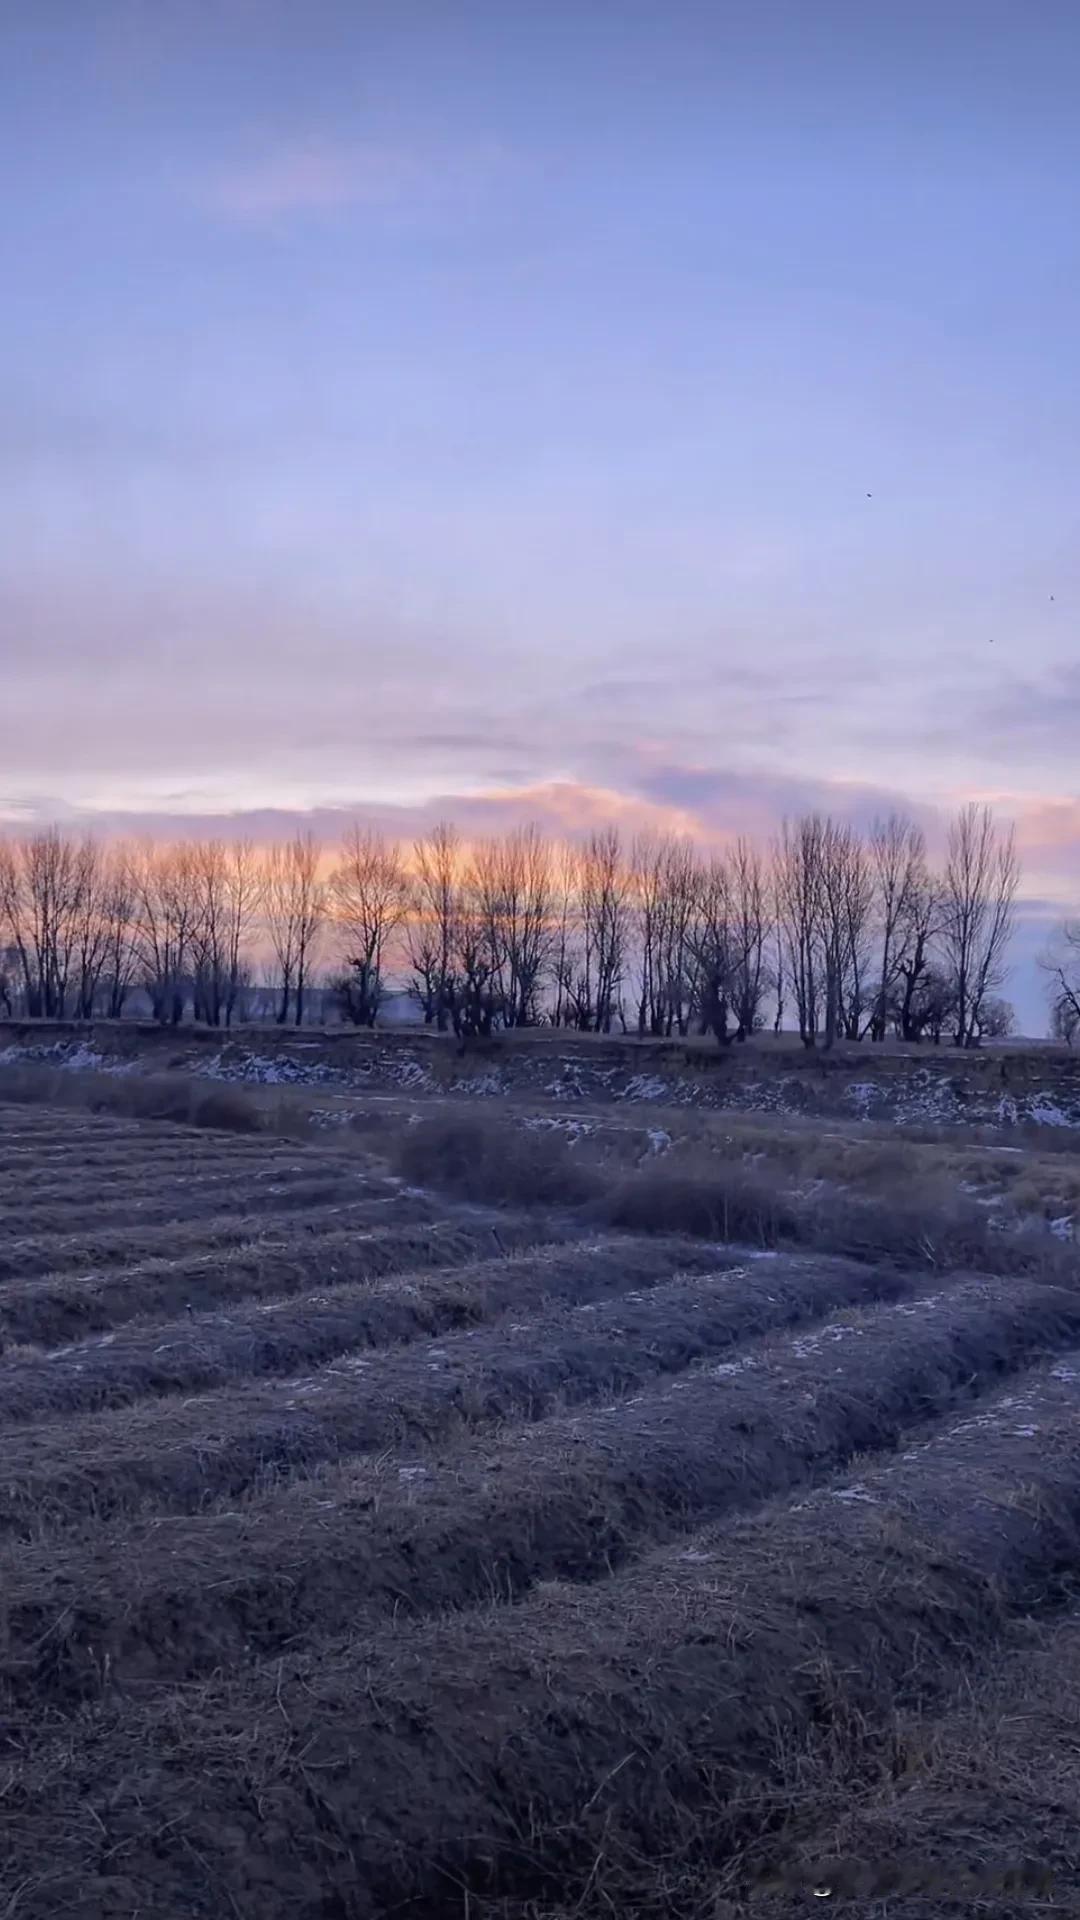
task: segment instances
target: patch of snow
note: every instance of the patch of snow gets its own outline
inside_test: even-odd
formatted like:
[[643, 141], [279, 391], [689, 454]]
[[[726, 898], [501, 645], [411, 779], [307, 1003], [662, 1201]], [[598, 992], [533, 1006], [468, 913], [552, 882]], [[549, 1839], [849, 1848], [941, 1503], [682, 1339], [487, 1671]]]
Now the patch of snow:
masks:
[[672, 1138], [669, 1132], [662, 1128], [651, 1128], [647, 1134], [651, 1153], [655, 1155], [667, 1151], [672, 1143]]
[[672, 1096], [672, 1091], [668, 1083], [656, 1075], [633, 1075], [618, 1096], [621, 1100], [638, 1101], [669, 1101]]
[[491, 1097], [500, 1095], [506, 1090], [501, 1075], [491, 1070], [485, 1072], [455, 1079], [453, 1083], [453, 1091], [476, 1097]]
[[523, 1124], [528, 1131], [537, 1131], [558, 1132], [566, 1136], [572, 1146], [581, 1138], [588, 1137], [596, 1131], [596, 1122], [565, 1116], [534, 1115], [526, 1117]]
[[435, 1085], [430, 1072], [422, 1063], [411, 1057], [407, 1057], [398, 1063], [398, 1071], [394, 1077], [402, 1088], [418, 1088], [431, 1089]]
[[543, 1088], [544, 1093], [554, 1099], [582, 1099], [583, 1090], [577, 1078], [572, 1072], [558, 1075]]
[[98, 1071], [114, 1075], [130, 1074], [134, 1069], [135, 1062], [113, 1061], [81, 1041], [58, 1041], [51, 1043], [23, 1045], [13, 1043], [0, 1052], [0, 1064], [12, 1065], [28, 1062], [52, 1065], [66, 1071]]
[[846, 1088], [844, 1097], [863, 1115], [872, 1107], [880, 1104], [884, 1097], [884, 1088], [875, 1082], [853, 1082]]
[[1037, 1124], [1055, 1127], [1069, 1127], [1077, 1124], [1058, 1105], [1044, 1095], [1031, 1102], [1028, 1111], [1028, 1118]]

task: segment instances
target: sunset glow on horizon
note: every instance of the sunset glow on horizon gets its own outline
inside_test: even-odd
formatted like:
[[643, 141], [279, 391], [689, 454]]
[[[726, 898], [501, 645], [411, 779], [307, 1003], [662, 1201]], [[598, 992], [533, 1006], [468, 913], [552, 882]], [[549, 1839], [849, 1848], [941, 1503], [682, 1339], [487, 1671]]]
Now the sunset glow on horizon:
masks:
[[816, 7], [512, 8], [183, 0], [98, 0], [83, 9], [24, 8], [8, 22], [3, 239], [13, 282], [2, 313], [5, 549], [0, 576], [0, 820], [17, 827], [58, 820], [103, 833], [336, 833], [355, 816], [407, 841], [440, 816], [480, 833], [530, 820], [572, 834], [609, 820], [713, 839], [772, 834], [784, 816], [816, 807], [861, 822], [902, 805], [934, 831], [971, 796], [1016, 820], [1024, 867], [1016, 999], [1036, 1019], [1032, 957], [1048, 921], [1080, 900], [1074, 735], [1080, 711], [1076, 222], [1073, 218], [1080, 33], [1063, 5], [1024, 20], [1009, 6]]

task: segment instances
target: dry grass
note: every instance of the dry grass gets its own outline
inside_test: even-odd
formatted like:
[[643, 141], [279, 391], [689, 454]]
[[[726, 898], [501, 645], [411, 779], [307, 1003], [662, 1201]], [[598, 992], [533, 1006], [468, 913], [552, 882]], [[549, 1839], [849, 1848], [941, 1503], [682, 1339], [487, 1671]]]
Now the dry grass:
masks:
[[891, 1766], [861, 1783], [823, 1779], [817, 1805], [804, 1805], [793, 1823], [790, 1867], [779, 1861], [777, 1895], [761, 1902], [761, 1920], [804, 1913], [812, 1886], [830, 1885], [837, 1896], [859, 1902], [856, 1913], [882, 1911], [876, 1903], [887, 1900], [889, 1920], [951, 1920], [966, 1907], [965, 1880], [973, 1912], [986, 1912], [996, 1920], [1031, 1920], [1031, 1915], [1076, 1913], [1075, 1890], [1080, 1884], [1080, 1832], [1073, 1811], [1080, 1802], [1080, 1744], [1077, 1740], [1077, 1701], [1080, 1697], [1080, 1609], [1019, 1625], [1010, 1644], [951, 1709], [938, 1716], [905, 1711], [898, 1718]]
[[[68, 1207], [76, 1195], [82, 1205], [91, 1189], [93, 1196], [129, 1196], [134, 1201], [195, 1185], [205, 1194], [256, 1176], [261, 1187], [343, 1170], [349, 1164], [300, 1146], [274, 1148], [268, 1143], [247, 1143], [181, 1136], [180, 1142], [148, 1147], [136, 1134], [128, 1145], [95, 1151], [69, 1145], [54, 1157], [35, 1154], [22, 1159], [0, 1149], [0, 1203], [45, 1204], [51, 1200]], [[354, 1157], [351, 1163], [353, 1178], [360, 1163]]]
[[[448, 1324], [445, 1305], [434, 1313], [427, 1295], [447, 1296], [441, 1266], [459, 1270], [482, 1250], [497, 1250], [497, 1268], [504, 1268], [507, 1241], [513, 1239], [487, 1226], [457, 1226], [370, 1237], [365, 1249], [369, 1276], [408, 1268], [409, 1280], [336, 1286], [302, 1297], [240, 1303], [228, 1312], [189, 1314], [171, 1322], [137, 1322], [108, 1336], [47, 1353], [14, 1353], [5, 1367], [0, 1426], [97, 1408], [126, 1406], [147, 1395], [198, 1392], [265, 1375], [287, 1375], [321, 1367], [332, 1358], [412, 1339]], [[707, 1293], [698, 1313], [668, 1327], [649, 1296], [625, 1296], [611, 1310], [617, 1320], [614, 1341], [633, 1335], [635, 1315], [644, 1315], [648, 1326], [645, 1373], [678, 1363], [708, 1348], [714, 1324], [726, 1344], [727, 1302], [715, 1306]], [[550, 1397], [553, 1381], [574, 1376], [576, 1350], [586, 1382], [605, 1346], [605, 1304], [589, 1322], [569, 1321], [564, 1329], [567, 1355], [558, 1359], [542, 1351], [551, 1328], [540, 1318], [530, 1328], [542, 1350], [519, 1356], [520, 1342], [511, 1334], [506, 1370], [514, 1374], [531, 1408]], [[385, 1380], [402, 1372], [389, 1355], [381, 1357], [362, 1382], [368, 1406], [397, 1403]], [[451, 1399], [467, 1403], [469, 1379], [484, 1357], [480, 1342], [459, 1348]], [[686, 1265], [721, 1272], [732, 1260], [720, 1251], [686, 1248]], [[638, 1357], [632, 1345], [628, 1354], [611, 1353], [610, 1372], [633, 1379]], [[472, 1275], [477, 1319], [491, 1291]], [[526, 1223], [517, 1236], [519, 1243], [534, 1244], [538, 1230]], [[423, 1268], [436, 1265], [436, 1289], [422, 1286]], [[442, 1373], [437, 1398], [445, 1397], [448, 1369], [430, 1369], [425, 1361], [422, 1371]], [[417, 1363], [405, 1360], [403, 1380]]]
[[87, 1239], [110, 1229], [156, 1231], [165, 1236], [174, 1228], [207, 1217], [222, 1221], [233, 1215], [270, 1222], [277, 1215], [305, 1215], [327, 1207], [348, 1209], [359, 1200], [371, 1199], [371, 1186], [359, 1169], [340, 1166], [320, 1170], [316, 1164], [293, 1174], [235, 1171], [230, 1175], [205, 1181], [147, 1177], [137, 1186], [109, 1183], [77, 1173], [63, 1192], [29, 1196], [24, 1202], [4, 1206], [5, 1229], [18, 1238], [76, 1231]]
[[[51, 1277], [64, 1273], [90, 1273], [160, 1258], [176, 1260], [249, 1247], [268, 1238], [267, 1212], [260, 1210], [243, 1214], [205, 1212], [201, 1218], [197, 1208], [186, 1217], [167, 1223], [105, 1226], [80, 1232], [51, 1231], [15, 1239], [0, 1249], [0, 1281]], [[271, 1229], [278, 1227], [292, 1235], [313, 1238], [325, 1232], [348, 1230], [354, 1218], [362, 1226], [368, 1225], [369, 1200], [338, 1201], [310, 1205], [300, 1212], [271, 1215]]]
[[[887, 1864], [903, 1838], [892, 1805], [898, 1760], [994, 1659], [1022, 1613], [1051, 1607], [1077, 1561], [1080, 1496], [1077, 1356], [1030, 1371], [1080, 1338], [1074, 1254], [1037, 1225], [1020, 1235], [990, 1222], [1063, 1207], [1071, 1168], [967, 1141], [954, 1151], [866, 1133], [695, 1116], [666, 1140], [617, 1110], [575, 1140], [512, 1103], [394, 1115], [369, 1138], [429, 1192], [374, 1176], [363, 1143], [333, 1135], [336, 1158], [274, 1144], [273, 1092], [258, 1091], [264, 1132], [244, 1139], [79, 1109], [0, 1108], [0, 1205], [30, 1226], [49, 1217], [79, 1230], [5, 1241], [0, 1327], [18, 1342], [84, 1338], [52, 1354], [15, 1345], [0, 1360], [4, 1464], [0, 1490], [0, 1695], [6, 1708], [0, 1908], [24, 1919], [253, 1913], [263, 1920], [371, 1920], [388, 1911], [475, 1920], [719, 1919], [720, 1902], [799, 1903], [821, 1851]], [[927, 1834], [931, 1795], [910, 1799], [912, 1832]], [[262, 1204], [276, 1183], [289, 1206], [274, 1218]], [[1070, 1282], [1054, 1291], [1025, 1278], [1046, 1270]], [[866, 1891], [839, 1861], [839, 1892]], [[982, 1397], [1016, 1371], [1011, 1393]]]
[[447, 1110], [399, 1131], [395, 1145], [395, 1164], [400, 1174], [419, 1185], [428, 1185], [472, 1202], [521, 1206], [569, 1206], [589, 1198], [596, 1176], [574, 1153], [563, 1136], [530, 1130], [501, 1116]]
[[[847, 1263], [800, 1259], [771, 1265], [767, 1290], [745, 1270], [723, 1273], [723, 1257], [692, 1244], [647, 1243], [643, 1248], [561, 1248], [359, 1292], [348, 1302], [348, 1331], [330, 1307], [285, 1324], [269, 1355], [350, 1339], [358, 1358], [288, 1381], [235, 1379], [221, 1392], [133, 1405], [5, 1431], [0, 1531], [31, 1534], [45, 1526], [145, 1509], [187, 1511], [246, 1490], [261, 1473], [321, 1463], [386, 1447], [406, 1447], [408, 1455], [509, 1419], [537, 1421], [558, 1408], [630, 1393], [706, 1354], [718, 1354], [754, 1335], [803, 1322], [852, 1301], [903, 1298], [911, 1284], [894, 1272], [868, 1273]], [[72, 1393], [109, 1392], [109, 1376], [99, 1363], [85, 1388], [78, 1373], [54, 1383], [49, 1376], [55, 1361], [23, 1375], [23, 1405], [44, 1411]], [[423, 1331], [439, 1332], [437, 1354], [421, 1348], [361, 1353], [373, 1339], [419, 1338]], [[214, 1362], [205, 1344], [178, 1350], [174, 1365], [186, 1378], [189, 1365], [226, 1365], [228, 1348]], [[136, 1362], [140, 1389], [174, 1363], [174, 1355], [149, 1353]], [[505, 1317], [516, 1310], [534, 1315], [527, 1327]], [[135, 1382], [124, 1365], [112, 1390]], [[672, 1281], [676, 1268], [696, 1276]], [[542, 1302], [580, 1302], [575, 1309]], [[448, 1337], [443, 1328], [472, 1328]]]
[[120, 1329], [128, 1321], [221, 1311], [234, 1303], [273, 1300], [369, 1281], [394, 1272], [456, 1263], [465, 1247], [473, 1254], [543, 1240], [543, 1224], [500, 1216], [497, 1223], [474, 1218], [466, 1223], [434, 1219], [423, 1204], [403, 1195], [396, 1199], [357, 1203], [321, 1223], [307, 1224], [302, 1218], [278, 1220], [267, 1232], [237, 1247], [206, 1251], [197, 1243], [181, 1256], [142, 1260], [129, 1266], [89, 1273], [55, 1273], [7, 1283], [0, 1291], [0, 1343], [46, 1347]]
[[70, 1070], [30, 1062], [0, 1066], [0, 1102], [81, 1110], [120, 1118], [162, 1121], [235, 1133], [256, 1133], [268, 1128], [268, 1111], [240, 1088], [184, 1074], [121, 1074]]
[[[747, 1134], [735, 1135], [726, 1153], [697, 1133], [670, 1152], [655, 1155], [636, 1143], [638, 1163], [627, 1169], [605, 1141], [597, 1151], [586, 1138], [574, 1145], [562, 1133], [531, 1131], [508, 1115], [444, 1113], [398, 1134], [394, 1162], [402, 1172], [436, 1189], [500, 1204], [576, 1206], [587, 1219], [617, 1230], [687, 1234], [759, 1248], [796, 1247], [938, 1271], [958, 1268], [1066, 1280], [1074, 1276], [1075, 1258], [1036, 1218], [1027, 1202], [1007, 1220], [995, 1219], [949, 1170], [913, 1163], [911, 1146], [887, 1141], [826, 1143], [801, 1133], [793, 1144], [767, 1132], [777, 1152], [762, 1148], [748, 1158]], [[1007, 1162], [1001, 1191], [1021, 1176]], [[1048, 1219], [1061, 1209], [1055, 1203], [1043, 1209]], [[811, 1170], [832, 1167], [832, 1179]]]
[[720, 1896], [775, 1870], [786, 1812], [824, 1776], [863, 1780], [894, 1751], [896, 1711], [940, 1709], [1024, 1610], [1043, 1602], [1080, 1548], [1080, 1453], [1074, 1387], [1044, 1375], [893, 1463], [759, 1517], [725, 1525], [586, 1590], [552, 1584], [517, 1607], [325, 1643], [242, 1674], [100, 1715], [58, 1744], [28, 1720], [9, 1833], [11, 1883], [22, 1886], [22, 1920], [45, 1920], [77, 1896], [83, 1920], [130, 1912], [257, 1912], [266, 1920], [413, 1911], [448, 1920], [492, 1900], [521, 1915], [528, 1902], [557, 1895], [571, 1911], [627, 1911], [647, 1860], [675, 1879], [697, 1866]]
[[8, 1550], [0, 1559], [5, 1618], [0, 1680], [8, 1705], [66, 1706], [101, 1693], [104, 1671], [121, 1688], [187, 1682], [224, 1664], [279, 1656], [301, 1635], [377, 1630], [380, 1621], [520, 1596], [545, 1579], [592, 1581], [610, 1576], [645, 1541], [655, 1545], [705, 1521], [830, 1474], [858, 1453], [894, 1447], [910, 1424], [940, 1414], [1037, 1354], [1080, 1338], [1078, 1298], [1034, 1287], [1017, 1298], [1009, 1283], [967, 1282], [937, 1297], [849, 1312], [818, 1335], [775, 1336], [742, 1350], [735, 1365], [700, 1367], [617, 1406], [564, 1414], [402, 1470], [393, 1459], [355, 1460], [232, 1509], [163, 1527], [158, 1519], [115, 1531], [103, 1556], [99, 1539], [50, 1539], [33, 1552]]

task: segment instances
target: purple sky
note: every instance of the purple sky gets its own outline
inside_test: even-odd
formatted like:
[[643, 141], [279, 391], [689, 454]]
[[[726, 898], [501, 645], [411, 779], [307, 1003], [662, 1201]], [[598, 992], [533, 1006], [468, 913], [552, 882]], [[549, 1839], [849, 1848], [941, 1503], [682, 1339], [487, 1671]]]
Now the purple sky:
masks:
[[983, 794], [1018, 816], [1033, 899], [1072, 902], [1077, 886], [1080, 562], [1080, 219], [1080, 16], [1070, 0], [914, 0], [492, 4], [304, 0], [44, 0], [4, 10], [1, 243], [7, 274], [0, 319], [0, 816], [193, 817], [372, 806], [405, 828], [441, 809], [471, 821], [640, 809], [704, 829], [767, 827], [784, 809], [822, 803], [864, 816], [897, 794], [929, 810]]

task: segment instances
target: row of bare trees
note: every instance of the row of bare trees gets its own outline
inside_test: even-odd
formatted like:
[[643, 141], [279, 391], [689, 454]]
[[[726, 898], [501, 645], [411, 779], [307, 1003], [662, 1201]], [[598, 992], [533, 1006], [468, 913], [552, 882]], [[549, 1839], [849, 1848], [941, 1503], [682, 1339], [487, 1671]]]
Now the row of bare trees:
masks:
[[121, 1015], [138, 987], [163, 1025], [186, 1017], [223, 1027], [248, 1014], [258, 966], [280, 1023], [304, 1021], [313, 986], [327, 973], [340, 1017], [374, 1026], [390, 979], [408, 981], [428, 1022], [464, 1036], [542, 1022], [601, 1032], [616, 1028], [657, 1035], [713, 1032], [719, 1041], [744, 1040], [763, 1026], [795, 1024], [806, 1046], [889, 1034], [975, 1043], [1007, 1019], [1000, 997], [1019, 875], [1012, 832], [998, 827], [987, 809], [969, 806], [950, 825], [944, 864], [932, 869], [921, 829], [896, 815], [866, 834], [817, 813], [787, 824], [768, 850], [741, 839], [725, 853], [706, 856], [688, 840], [642, 834], [627, 846], [610, 827], [577, 844], [554, 845], [533, 826], [467, 845], [452, 825], [440, 824], [407, 849], [359, 825], [330, 856], [307, 834], [263, 850], [244, 840], [106, 847], [53, 830], [0, 841], [0, 945], [10, 957], [0, 977], [0, 1009], [48, 1017]]
[[0, 975], [0, 1006], [11, 1015], [17, 997], [29, 1017], [121, 1017], [136, 988], [146, 995], [153, 1017], [163, 1024], [178, 1024], [189, 1005], [195, 1018], [213, 1026], [231, 1025], [253, 976], [251, 944], [261, 925], [274, 955], [286, 953], [289, 993], [302, 1017], [304, 934], [296, 935], [292, 901], [298, 886], [293, 878], [318, 857], [312, 844], [301, 839], [263, 858], [248, 841], [102, 846], [92, 838], [75, 839], [54, 828], [30, 836], [0, 840], [0, 948], [7, 954]]
[[890, 1028], [906, 1040], [939, 1039], [947, 1029], [958, 1045], [968, 1046], [1005, 1027], [1010, 1013], [997, 992], [1004, 980], [1020, 872], [1013, 831], [998, 829], [988, 809], [969, 805], [950, 823], [943, 869], [932, 871], [922, 830], [900, 815], [876, 824], [865, 840], [849, 827], [815, 816], [784, 828], [775, 862], [778, 998], [789, 984], [803, 1042], [885, 1038]]

